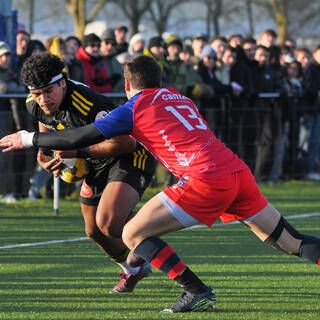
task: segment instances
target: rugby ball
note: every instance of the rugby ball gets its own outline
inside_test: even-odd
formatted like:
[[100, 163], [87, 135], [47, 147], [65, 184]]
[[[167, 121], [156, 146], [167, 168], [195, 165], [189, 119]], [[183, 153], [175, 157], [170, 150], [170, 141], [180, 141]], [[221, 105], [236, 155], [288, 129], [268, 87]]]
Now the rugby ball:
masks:
[[62, 170], [61, 171], [60, 176], [62, 180], [68, 183], [75, 183], [81, 181], [86, 174], [88, 173], [89, 169], [88, 170], [88, 165], [85, 159], [75, 158], [63, 158]]

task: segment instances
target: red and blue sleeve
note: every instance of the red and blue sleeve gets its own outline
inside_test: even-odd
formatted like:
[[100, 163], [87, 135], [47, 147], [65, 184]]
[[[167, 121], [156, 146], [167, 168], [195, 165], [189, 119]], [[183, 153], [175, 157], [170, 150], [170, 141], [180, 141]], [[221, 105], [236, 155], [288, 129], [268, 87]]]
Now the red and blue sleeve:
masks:
[[140, 94], [137, 94], [123, 105], [115, 109], [103, 118], [96, 121], [93, 124], [104, 136], [107, 140], [115, 136], [123, 135], [127, 135], [131, 134], [133, 127], [133, 111], [134, 105], [136, 100]]

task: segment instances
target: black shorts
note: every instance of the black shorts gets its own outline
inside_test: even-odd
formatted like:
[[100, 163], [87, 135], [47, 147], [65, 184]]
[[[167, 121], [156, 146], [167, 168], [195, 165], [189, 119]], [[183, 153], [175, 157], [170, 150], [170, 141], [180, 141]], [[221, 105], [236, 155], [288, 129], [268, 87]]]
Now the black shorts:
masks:
[[107, 184], [113, 181], [119, 181], [124, 182], [128, 184], [137, 191], [140, 197], [141, 197], [144, 192], [150, 184], [154, 173], [155, 164], [151, 169], [150, 165], [147, 171], [139, 169], [133, 166], [132, 165], [132, 161], [130, 161], [126, 158], [122, 158], [117, 161], [110, 167], [99, 169], [90, 170], [89, 174], [85, 178], [83, 181], [80, 192], [80, 203], [92, 206], [97, 206], [103, 191]]

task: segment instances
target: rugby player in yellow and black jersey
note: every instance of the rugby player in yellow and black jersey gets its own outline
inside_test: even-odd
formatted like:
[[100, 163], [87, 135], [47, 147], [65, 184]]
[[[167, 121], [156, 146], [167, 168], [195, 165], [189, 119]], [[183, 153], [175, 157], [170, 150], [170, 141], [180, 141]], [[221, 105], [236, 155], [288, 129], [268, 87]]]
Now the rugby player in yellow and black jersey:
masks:
[[[120, 136], [82, 149], [65, 151], [53, 150], [59, 159], [52, 157], [52, 150], [38, 150], [38, 162], [42, 167], [56, 176], [60, 174], [62, 162], [61, 158], [85, 158], [89, 166], [89, 172], [83, 180], [80, 193], [80, 204], [85, 223], [85, 230], [88, 237], [96, 242], [103, 252], [122, 267], [123, 271], [120, 275], [120, 280], [109, 293], [131, 292], [139, 280], [151, 273], [151, 266], [137, 256], [130, 254], [131, 262], [130, 267], [126, 261], [129, 251], [122, 241], [121, 237], [124, 224], [134, 214], [132, 210], [150, 183], [155, 169], [155, 159], [141, 145], [128, 136]], [[84, 84], [68, 80], [63, 72], [64, 64], [57, 56], [47, 53], [30, 57], [23, 66], [21, 74], [22, 81], [29, 89], [30, 93], [26, 101], [26, 106], [30, 114], [39, 122], [39, 132], [62, 130], [86, 125], [104, 116], [114, 108], [113, 103], [105, 96], [96, 92]]]

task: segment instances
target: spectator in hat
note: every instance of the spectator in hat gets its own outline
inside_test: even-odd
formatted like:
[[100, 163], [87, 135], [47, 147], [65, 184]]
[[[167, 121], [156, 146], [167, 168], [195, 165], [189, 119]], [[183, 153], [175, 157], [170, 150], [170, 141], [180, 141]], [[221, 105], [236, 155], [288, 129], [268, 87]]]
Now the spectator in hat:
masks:
[[112, 86], [112, 92], [124, 92], [124, 81], [122, 67], [121, 63], [119, 63], [115, 56], [116, 51], [115, 44], [116, 46], [116, 41], [115, 37], [114, 30], [108, 29], [104, 31], [101, 37], [101, 44], [100, 51], [103, 57], [109, 76], [109, 80]]
[[217, 55], [210, 45], [206, 45], [203, 49], [200, 56], [200, 60], [198, 66], [198, 71], [203, 81], [213, 89], [214, 95], [213, 97], [205, 98], [201, 99], [200, 109], [200, 113], [205, 117], [208, 122], [210, 127], [214, 129], [217, 133], [217, 136], [223, 140], [224, 125], [223, 120], [223, 113], [221, 101], [221, 95], [231, 95], [239, 89], [236, 85], [232, 84], [224, 84], [216, 78], [215, 69], [215, 63]]
[[143, 55], [143, 51], [145, 47], [145, 40], [142, 34], [140, 33], [135, 33], [131, 38], [129, 43], [129, 47], [128, 51], [129, 53], [132, 57], [133, 58], [140, 55]]
[[155, 59], [155, 60], [159, 65], [161, 69], [162, 73], [162, 85], [167, 85], [167, 79], [170, 73], [170, 69], [168, 64], [165, 58], [166, 50], [166, 45], [162, 37], [160, 36], [155, 36], [149, 39], [148, 48], [143, 51], [144, 55], [150, 56]]
[[98, 92], [105, 93], [112, 92], [112, 85], [110, 82], [108, 71], [105, 63], [103, 58], [100, 53], [101, 40], [96, 34], [92, 33], [84, 36], [82, 46], [78, 50], [76, 55], [78, 59], [82, 62], [86, 84], [88, 85]]
[[205, 84], [204, 83], [199, 75], [190, 64], [188, 65], [180, 59], [180, 55], [183, 46], [182, 42], [177, 36], [172, 35], [167, 38], [167, 56], [166, 58], [170, 71], [167, 78], [167, 85], [175, 88], [185, 95], [193, 99], [199, 99], [200, 97], [211, 96], [214, 94], [210, 87]]
[[179, 55], [180, 59], [185, 62], [189, 67], [190, 64], [193, 69], [193, 65], [191, 60], [193, 52], [191, 45], [184, 43], [181, 51]]
[[127, 52], [128, 50], [129, 45], [127, 41], [126, 43], [126, 37], [128, 30], [128, 28], [124, 25], [118, 25], [114, 30], [116, 42], [116, 52], [115, 54], [117, 55], [124, 52]]

